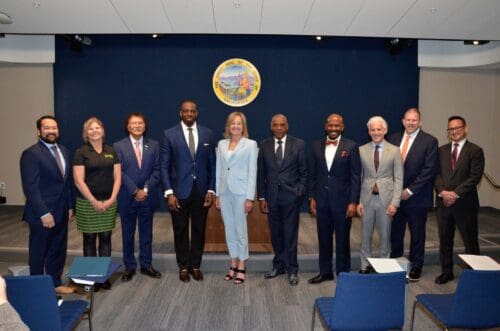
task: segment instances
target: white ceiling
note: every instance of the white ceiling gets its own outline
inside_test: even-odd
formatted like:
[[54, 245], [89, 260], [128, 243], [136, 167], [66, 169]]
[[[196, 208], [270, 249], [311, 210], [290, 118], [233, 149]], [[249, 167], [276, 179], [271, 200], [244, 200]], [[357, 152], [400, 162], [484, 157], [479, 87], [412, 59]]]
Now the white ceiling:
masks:
[[500, 0], [0, 0], [0, 11], [11, 17], [13, 24], [0, 24], [0, 33], [13, 34], [146, 34], [152, 33], [241, 34], [366, 36], [407, 38], [464, 40], [469, 39], [500, 40]]

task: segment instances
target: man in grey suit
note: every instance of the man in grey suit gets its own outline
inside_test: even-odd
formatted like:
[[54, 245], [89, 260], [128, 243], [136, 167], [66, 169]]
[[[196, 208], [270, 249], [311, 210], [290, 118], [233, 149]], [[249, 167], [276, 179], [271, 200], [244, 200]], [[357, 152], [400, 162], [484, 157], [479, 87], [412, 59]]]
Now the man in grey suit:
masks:
[[399, 148], [387, 142], [384, 138], [388, 129], [386, 121], [381, 116], [374, 116], [367, 122], [368, 132], [372, 141], [360, 147], [360, 156], [362, 165], [360, 202], [357, 208], [358, 213], [362, 218], [361, 266], [360, 273], [370, 273], [370, 268], [367, 258], [372, 257], [372, 238], [375, 225], [379, 235], [379, 257], [388, 258], [390, 254], [390, 239], [392, 218], [396, 213], [400, 203], [403, 185], [403, 167], [401, 155]]
[[290, 285], [296, 286], [298, 282], [297, 244], [300, 208], [306, 191], [307, 177], [307, 162], [304, 141], [287, 134], [288, 130], [287, 118], [281, 114], [272, 116], [271, 129], [273, 136], [262, 141], [259, 149], [258, 164], [258, 191], [259, 205], [261, 212], [268, 215], [272, 243], [274, 252], [273, 267], [271, 271], [265, 274], [265, 279], [271, 279], [287, 272]]

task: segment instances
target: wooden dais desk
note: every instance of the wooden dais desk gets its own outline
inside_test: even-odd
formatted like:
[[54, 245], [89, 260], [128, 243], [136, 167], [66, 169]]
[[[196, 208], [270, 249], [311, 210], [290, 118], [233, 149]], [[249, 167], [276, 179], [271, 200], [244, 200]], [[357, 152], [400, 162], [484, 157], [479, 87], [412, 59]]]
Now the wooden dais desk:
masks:
[[[248, 216], [247, 221], [248, 226], [249, 250], [252, 253], [272, 253], [272, 248], [269, 226], [267, 216], [266, 214], [261, 213], [258, 205], [258, 201], [255, 201], [253, 210]], [[214, 204], [210, 209], [207, 217], [205, 243], [205, 252], [219, 253], [228, 251], [225, 241], [225, 237], [224, 226], [220, 211], [216, 209]]]

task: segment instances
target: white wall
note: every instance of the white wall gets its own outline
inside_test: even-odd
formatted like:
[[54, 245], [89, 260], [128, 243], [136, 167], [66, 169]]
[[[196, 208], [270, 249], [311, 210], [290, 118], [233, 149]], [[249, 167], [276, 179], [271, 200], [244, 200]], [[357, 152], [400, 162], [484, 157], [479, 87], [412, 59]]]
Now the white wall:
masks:
[[[486, 164], [485, 171], [492, 176], [496, 183], [500, 182], [500, 160], [499, 145], [500, 95], [500, 71], [493, 69], [438, 69], [420, 68], [420, 90], [419, 99], [424, 129], [438, 138], [440, 145], [447, 143], [446, 134], [447, 118], [452, 115], [461, 115], [466, 119], [469, 130], [468, 139], [482, 147], [485, 154]], [[500, 191], [496, 190], [483, 179], [480, 185], [479, 193], [481, 205], [500, 208]]]
[[21, 185], [19, 166], [19, 160], [23, 150], [37, 141], [35, 121], [43, 114], [54, 114], [53, 97], [53, 71], [52, 64], [0, 64], [0, 98], [1, 102], [0, 111], [1, 122], [0, 139], [0, 155], [1, 159], [0, 174], [0, 181], [7, 183], [4, 194], [7, 198], [7, 205], [22, 205], [25, 201]]

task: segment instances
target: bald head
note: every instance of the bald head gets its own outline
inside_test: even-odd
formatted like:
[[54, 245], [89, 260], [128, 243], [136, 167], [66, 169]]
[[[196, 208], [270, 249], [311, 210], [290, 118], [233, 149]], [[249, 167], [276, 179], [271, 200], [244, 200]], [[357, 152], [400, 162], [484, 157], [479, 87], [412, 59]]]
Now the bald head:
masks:
[[288, 124], [286, 116], [282, 114], [277, 114], [272, 117], [270, 126], [273, 134], [277, 139], [281, 139], [287, 134], [288, 130]]
[[343, 132], [344, 130], [344, 124], [342, 116], [334, 113], [334, 114], [329, 115], [325, 124], [325, 130], [327, 134], [328, 137], [333, 140], [337, 139]]

